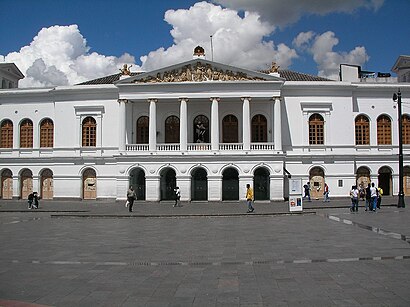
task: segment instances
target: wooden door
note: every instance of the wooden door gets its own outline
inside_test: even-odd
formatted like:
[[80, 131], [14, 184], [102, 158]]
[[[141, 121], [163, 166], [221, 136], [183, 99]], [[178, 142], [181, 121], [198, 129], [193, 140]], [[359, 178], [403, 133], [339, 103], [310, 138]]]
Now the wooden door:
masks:
[[41, 178], [41, 188], [42, 186], [41, 193], [41, 197], [44, 199], [53, 199], [53, 179], [52, 175], [43, 175]]
[[22, 183], [21, 190], [21, 198], [23, 199], [27, 199], [29, 194], [31, 194], [33, 191], [33, 181], [32, 177], [26, 176], [22, 176], [21, 179], [21, 185]]
[[405, 196], [410, 196], [410, 167], [406, 167], [408, 166], [404, 167], [403, 187], [404, 192]]
[[324, 173], [322, 169], [316, 167], [311, 170], [310, 175], [311, 196], [311, 198], [316, 199], [322, 198], [323, 196], [325, 179], [324, 181]]
[[87, 170], [84, 172], [83, 179], [83, 199], [96, 199], [96, 176], [94, 171], [92, 170]]
[[224, 117], [222, 125], [223, 133], [223, 143], [238, 143], [238, 122], [237, 118], [233, 115], [228, 115]]
[[12, 199], [13, 193], [13, 180], [11, 176], [2, 176], [1, 179], [1, 198], [4, 199]]

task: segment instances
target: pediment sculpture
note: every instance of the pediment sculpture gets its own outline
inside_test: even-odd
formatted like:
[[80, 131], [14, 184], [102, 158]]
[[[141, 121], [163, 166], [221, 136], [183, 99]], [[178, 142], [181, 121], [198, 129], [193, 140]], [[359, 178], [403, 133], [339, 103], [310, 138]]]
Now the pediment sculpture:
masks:
[[263, 78], [250, 76], [243, 72], [235, 72], [228, 70], [218, 69], [209, 64], [205, 64], [201, 62], [198, 62], [193, 65], [189, 64], [184, 66], [181, 68], [177, 68], [167, 71], [159, 72], [155, 75], [149, 75], [135, 80], [135, 83], [152, 83], [175, 82], [192, 82], [215, 81], [263, 81]]

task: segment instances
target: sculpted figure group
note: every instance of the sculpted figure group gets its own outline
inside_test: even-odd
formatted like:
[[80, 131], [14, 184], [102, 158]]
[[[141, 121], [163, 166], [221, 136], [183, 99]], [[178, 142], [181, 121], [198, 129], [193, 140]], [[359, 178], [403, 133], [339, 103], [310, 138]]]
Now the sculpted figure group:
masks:
[[142, 82], [147, 83], [170, 82], [187, 82], [192, 81], [196, 82], [209, 81], [227, 81], [250, 80], [263, 80], [262, 78], [256, 77], [248, 77], [246, 73], [239, 72], [235, 72], [228, 70], [225, 71], [214, 68], [209, 64], [203, 65], [200, 61], [194, 66], [188, 65], [184, 66], [181, 70], [176, 69], [169, 71], [165, 71], [162, 75], [158, 72], [156, 76], [149, 76], [141, 79], [137, 79], [135, 83]]

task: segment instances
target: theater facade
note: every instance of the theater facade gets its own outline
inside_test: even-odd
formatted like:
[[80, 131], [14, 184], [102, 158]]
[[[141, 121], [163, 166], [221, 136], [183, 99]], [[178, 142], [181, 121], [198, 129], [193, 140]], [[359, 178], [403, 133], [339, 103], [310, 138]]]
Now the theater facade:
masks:
[[[410, 78], [408, 56], [400, 56], [393, 68], [399, 78], [387, 76], [373, 77], [365, 76], [358, 66], [341, 65], [341, 82], [281, 69], [274, 65], [267, 72], [256, 72], [207, 60], [198, 52], [191, 60], [158, 70], [141, 73], [131, 73], [125, 65], [121, 73], [93, 80], [78, 85], [47, 88], [6, 88], [0, 90], [0, 153], [1, 199], [26, 198], [31, 191], [38, 191], [42, 199], [125, 199], [127, 188], [131, 185], [136, 189], [139, 200], [160, 201], [173, 199], [173, 188], [179, 185], [182, 201], [232, 201], [244, 199], [247, 182], [254, 186], [256, 201], [280, 201], [288, 197], [288, 176], [311, 182], [312, 196], [319, 199], [323, 197], [324, 182], [328, 184], [331, 197], [347, 197], [352, 185], [374, 182], [388, 195], [397, 195], [399, 189], [398, 166], [398, 126], [397, 103], [391, 98], [400, 88], [403, 105], [404, 182], [406, 195], [410, 195]], [[15, 67], [11, 66], [15, 71], [14, 85], [21, 77]]]

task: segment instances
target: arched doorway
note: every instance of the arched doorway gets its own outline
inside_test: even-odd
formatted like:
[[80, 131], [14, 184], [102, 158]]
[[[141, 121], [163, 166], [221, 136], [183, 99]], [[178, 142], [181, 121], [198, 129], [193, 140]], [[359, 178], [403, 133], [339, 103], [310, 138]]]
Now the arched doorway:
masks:
[[13, 193], [13, 183], [12, 174], [11, 170], [7, 169], [4, 169], [1, 174], [1, 182], [0, 180], [1, 186], [1, 198], [4, 199], [12, 199]]
[[136, 140], [137, 144], [148, 144], [149, 142], [149, 117], [147, 116], [142, 116], [138, 118], [137, 123], [136, 132], [137, 130], [137, 136]]
[[165, 123], [165, 143], [179, 143], [180, 141], [180, 134], [179, 136], [180, 130], [180, 121], [178, 117], [173, 115], [166, 118]]
[[404, 192], [405, 196], [410, 196], [410, 166], [405, 166], [403, 170], [404, 171], [403, 173], [404, 177], [403, 180]]
[[309, 177], [311, 189], [311, 197], [315, 199], [318, 199], [323, 196], [325, 179], [324, 178], [325, 175], [323, 169], [319, 167], [315, 167], [313, 168], [312, 168], [309, 174]]
[[238, 120], [234, 115], [230, 114], [225, 116], [222, 121], [222, 127], [223, 143], [238, 143]]
[[21, 173], [20, 177], [21, 189], [20, 194], [22, 199], [27, 199], [28, 195], [32, 193], [33, 191], [33, 176], [31, 170], [27, 169], [24, 169]]
[[391, 195], [392, 174], [391, 170], [389, 167], [383, 166], [385, 167], [381, 167], [378, 172], [378, 187], [382, 188], [383, 190], [383, 195]]
[[41, 194], [40, 196], [44, 199], [53, 199], [53, 173], [50, 169], [46, 169], [41, 172], [41, 178], [40, 182], [41, 188]]
[[192, 172], [191, 183], [191, 198], [193, 201], [206, 200], [207, 200], [208, 191], [207, 178], [207, 173], [205, 169], [201, 168], [197, 168]]
[[254, 199], [257, 200], [269, 200], [269, 176], [269, 172], [266, 168], [260, 167], [255, 170], [254, 175], [254, 180], [253, 184], [254, 190]]
[[223, 171], [222, 186], [222, 200], [239, 200], [239, 177], [238, 172], [236, 169], [232, 168], [227, 168], [227, 169]]
[[267, 120], [265, 116], [261, 114], [257, 114], [252, 118], [251, 127], [252, 125], [251, 132], [251, 141], [256, 143], [257, 142], [267, 142]]
[[176, 174], [174, 170], [170, 168], [166, 168], [161, 172], [160, 179], [161, 200], [175, 200], [175, 195], [174, 190], [176, 186]]
[[370, 170], [366, 167], [360, 167], [357, 169], [356, 176], [356, 180], [358, 189], [359, 188], [361, 187], [365, 189], [367, 187], [371, 180], [370, 179]]
[[146, 183], [145, 174], [144, 170], [143, 170], [139, 168], [136, 168], [131, 171], [129, 181], [129, 185], [133, 186], [133, 188], [136, 194], [137, 198], [137, 200], [145, 200], [146, 198]]
[[83, 173], [83, 199], [96, 199], [97, 192], [96, 181], [96, 174], [95, 170], [91, 169], [86, 169]]

